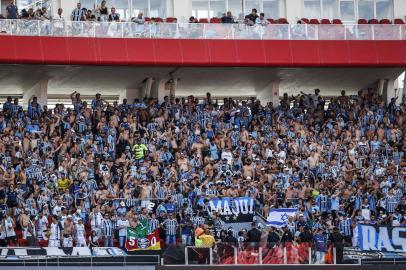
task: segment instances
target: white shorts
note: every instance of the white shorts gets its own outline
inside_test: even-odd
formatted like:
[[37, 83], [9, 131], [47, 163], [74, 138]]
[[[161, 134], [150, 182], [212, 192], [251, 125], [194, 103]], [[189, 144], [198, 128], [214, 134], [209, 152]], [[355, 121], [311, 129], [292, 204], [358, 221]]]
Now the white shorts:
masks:
[[48, 247], [60, 247], [60, 240], [49, 240], [48, 245]]
[[63, 240], [63, 247], [73, 247], [73, 242], [72, 237], [64, 237]]
[[86, 246], [86, 241], [84, 237], [79, 237], [76, 241], [76, 247], [86, 247], [87, 245]]

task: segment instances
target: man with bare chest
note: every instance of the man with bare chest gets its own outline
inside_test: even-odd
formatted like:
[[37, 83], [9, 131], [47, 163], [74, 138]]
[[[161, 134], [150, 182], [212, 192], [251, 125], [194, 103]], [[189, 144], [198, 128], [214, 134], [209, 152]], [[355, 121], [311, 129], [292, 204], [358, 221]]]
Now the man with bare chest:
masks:
[[73, 247], [73, 239], [72, 237], [74, 228], [74, 224], [71, 215], [68, 215], [67, 219], [64, 223], [63, 238], [63, 247]]

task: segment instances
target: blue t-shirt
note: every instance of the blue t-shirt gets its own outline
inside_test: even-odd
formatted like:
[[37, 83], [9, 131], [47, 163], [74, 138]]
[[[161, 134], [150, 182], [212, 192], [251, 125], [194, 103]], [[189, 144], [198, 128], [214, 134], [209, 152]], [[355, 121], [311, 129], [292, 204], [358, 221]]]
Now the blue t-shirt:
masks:
[[326, 250], [326, 236], [320, 234], [316, 234], [315, 236], [314, 234], [314, 239], [316, 251], [323, 252], [327, 251]]
[[7, 19], [17, 19], [17, 15], [18, 9], [16, 5], [12, 4], [11, 4], [6, 7], [7, 13], [8, 11]]
[[175, 205], [171, 203], [168, 203], [164, 205], [166, 209], [167, 213], [174, 213], [176, 209], [175, 210]]

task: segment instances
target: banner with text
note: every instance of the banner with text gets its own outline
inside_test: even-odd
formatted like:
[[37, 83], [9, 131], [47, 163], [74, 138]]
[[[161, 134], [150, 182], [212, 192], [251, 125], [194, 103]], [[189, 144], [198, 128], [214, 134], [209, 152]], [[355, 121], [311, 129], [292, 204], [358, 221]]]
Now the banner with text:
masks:
[[365, 251], [370, 250], [382, 251], [393, 252], [406, 252], [406, 227], [377, 226], [368, 225], [364, 225], [360, 224], [358, 227], [358, 244], [361, 250]]
[[[228, 197], [224, 197], [222, 198], [216, 198], [208, 199], [208, 208], [211, 213], [215, 213], [215, 212], [219, 213], [224, 222], [228, 223], [251, 222], [253, 221], [254, 213], [254, 202], [253, 198], [249, 197], [238, 197], [234, 198]], [[204, 205], [204, 198], [201, 198], [198, 202], [199, 205]]]

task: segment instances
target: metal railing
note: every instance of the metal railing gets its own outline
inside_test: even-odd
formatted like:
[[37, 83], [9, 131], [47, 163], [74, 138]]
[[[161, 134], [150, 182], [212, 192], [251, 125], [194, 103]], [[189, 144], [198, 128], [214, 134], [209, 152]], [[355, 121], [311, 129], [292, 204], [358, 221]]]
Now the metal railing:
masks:
[[336, 247], [329, 245], [324, 252], [317, 251], [314, 246], [312, 246], [307, 243], [285, 243], [263, 244], [251, 243], [237, 244], [220, 242], [213, 248], [206, 248], [191, 246], [178, 246], [179, 249], [184, 251], [183, 255], [178, 254], [179, 257], [173, 261], [173, 257], [167, 258], [164, 253], [161, 265], [227, 265], [306, 265], [342, 264], [361, 265], [360, 257], [356, 260], [344, 260], [342, 256], [338, 256]]
[[185, 24], [157, 23], [139, 24], [131, 22], [103, 22], [79, 21], [81, 22], [67, 21], [13, 20], [0, 20], [0, 35], [29, 36], [72, 37], [121, 38], [145, 38], [168, 39], [214, 39], [237, 40], [406, 40], [406, 25], [355, 25], [351, 24], [339, 25], [283, 24], [276, 24], [248, 26], [243, 24]]
[[9, 267], [14, 266], [48, 267], [52, 266], [56, 267], [69, 266], [73, 266], [77, 267], [82, 266], [90, 267], [103, 266], [115, 266], [119, 267], [124, 266], [139, 266], [154, 265], [152, 266], [160, 265], [160, 255], [138, 255], [116, 256], [86, 256], [80, 255], [82, 256], [15, 256], [15, 258], [0, 258], [0, 265]]

